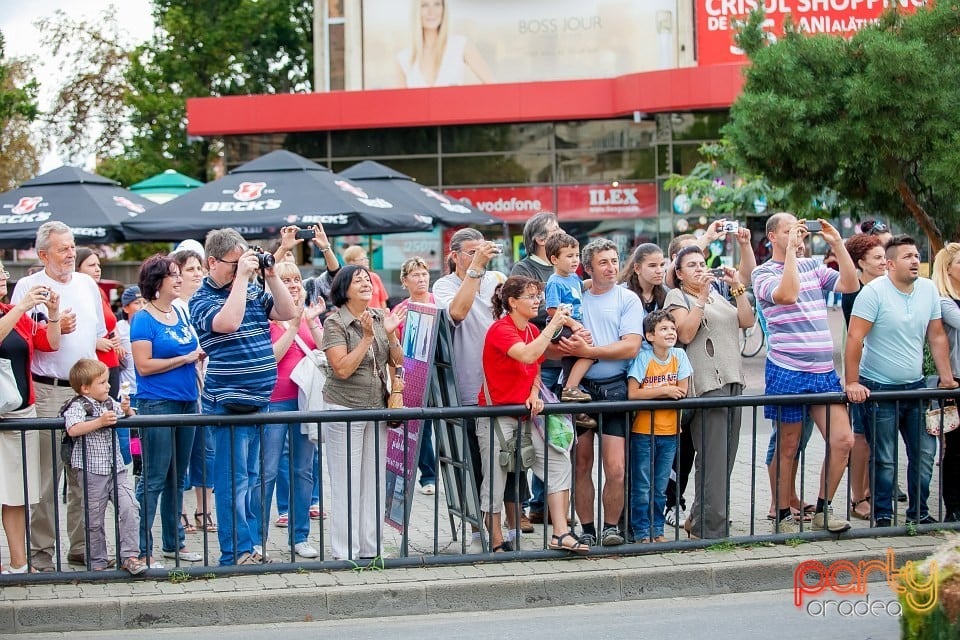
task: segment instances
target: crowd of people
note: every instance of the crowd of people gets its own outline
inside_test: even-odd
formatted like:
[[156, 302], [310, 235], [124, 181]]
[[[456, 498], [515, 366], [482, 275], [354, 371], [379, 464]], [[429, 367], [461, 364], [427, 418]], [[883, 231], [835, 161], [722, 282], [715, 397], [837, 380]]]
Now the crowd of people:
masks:
[[[811, 223], [777, 212], [765, 223], [771, 258], [757, 266], [749, 230], [712, 221], [701, 236], [677, 236], [667, 249], [641, 243], [622, 261], [616, 244], [600, 237], [581, 247], [550, 212], [530, 217], [522, 234], [527, 255], [506, 274], [488, 268], [503, 249], [474, 228], [460, 229], [449, 238], [448, 273], [431, 285], [428, 263], [418, 256], [404, 261], [399, 278], [411, 301], [443, 308], [453, 328], [454, 376], [461, 405], [518, 406], [516, 415], [465, 420], [465, 434], [490, 550], [504, 552], [536, 524], [552, 525], [549, 548], [584, 555], [591, 547], [664, 541], [667, 527], [682, 528], [691, 539], [729, 536], [730, 482], [740, 437], [741, 411], [737, 406], [600, 412], [583, 402], [738, 397], [745, 389], [739, 334], [756, 321], [753, 297], [769, 331], [765, 376], [766, 395], [847, 392], [848, 405], [770, 404], [763, 413], [774, 425], [767, 456], [773, 533], [796, 533], [802, 524], [839, 534], [851, 526], [832, 502], [849, 467], [850, 513], [883, 528], [893, 524], [899, 432], [907, 451], [907, 521], [935, 523], [928, 501], [938, 439], [924, 428], [924, 403], [873, 401], [870, 392], [924, 388], [924, 345], [929, 344], [940, 389], [956, 389], [960, 352], [960, 244], [950, 243], [934, 259], [932, 281], [919, 276], [920, 254], [916, 241], [877, 223], [846, 240], [824, 219]], [[97, 285], [101, 267], [96, 252], [76, 247], [69, 227], [53, 221], [40, 226], [35, 243], [44, 269], [21, 279], [0, 311], [0, 357], [10, 361], [23, 403], [3, 417], [64, 417], [64, 430], [0, 432], [0, 501], [9, 550], [4, 572], [48, 571], [59, 567], [56, 504], [60, 474], [66, 475], [68, 562], [99, 571], [116, 565], [132, 574], [163, 565], [155, 557], [153, 527], [159, 511], [162, 555], [178, 563], [204, 560], [185, 535], [201, 530], [217, 537], [220, 565], [271, 563], [266, 547], [276, 495], [276, 527], [287, 528], [289, 547], [301, 558], [321, 555], [310, 539], [311, 521], [327, 517], [320, 509], [321, 450], [329, 482], [328, 542], [334, 559], [365, 559], [382, 555], [387, 422], [324, 420], [318, 430], [305, 423], [232, 421], [231, 416], [303, 410], [302, 393], [291, 375], [306, 358], [320, 370], [324, 410], [385, 409], [395, 386], [407, 300], [388, 309], [386, 288], [360, 246], [345, 250], [342, 266], [321, 226], [306, 241], [295, 226], [283, 228], [272, 255], [252, 246], [234, 229], [221, 229], [142, 263], [137, 285], [122, 292], [119, 319]], [[815, 426], [827, 445], [815, 504], [804, 504], [795, 487], [799, 456]], [[944, 435], [943, 496], [946, 519], [960, 520], [956, 431]], [[541, 415], [546, 400], [569, 403], [577, 438], [573, 449], [551, 437], [555, 423]], [[842, 381], [834, 365], [827, 301], [840, 300], [848, 326]], [[292, 255], [303, 241], [312, 243], [327, 264], [322, 275], [304, 280]], [[740, 265], [708, 268], [707, 247], [728, 235], [740, 248]], [[437, 472], [429, 431], [421, 433], [420, 492], [435, 493]], [[173, 416], [170, 426], [149, 426], [130, 436], [123, 415]], [[119, 536], [113, 557], [107, 550], [104, 522], [109, 501], [115, 504]], [[830, 264], [805, 256], [810, 233], [818, 233], [829, 248]], [[188, 418], [198, 413], [225, 417], [216, 427], [194, 426]], [[184, 491], [196, 491], [194, 519], [184, 508]], [[696, 473], [689, 516], [684, 496], [691, 473]], [[602, 492], [597, 498], [595, 455], [601, 456]], [[127, 477], [133, 454], [138, 454], [137, 481]], [[0, 296], [10, 275], [0, 266]]]

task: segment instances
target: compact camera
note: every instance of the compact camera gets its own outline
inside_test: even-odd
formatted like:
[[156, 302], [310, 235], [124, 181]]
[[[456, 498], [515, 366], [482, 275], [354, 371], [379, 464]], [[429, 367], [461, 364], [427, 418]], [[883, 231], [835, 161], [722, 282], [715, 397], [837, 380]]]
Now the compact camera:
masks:
[[813, 233], [822, 233], [822, 225], [820, 221], [816, 220], [809, 220], [804, 223], [806, 227], [808, 232]]
[[573, 305], [569, 303], [559, 303], [557, 308], [561, 311], [565, 311], [567, 315], [571, 315], [573, 311]]
[[44, 298], [49, 298], [50, 291], [48, 290], [42, 290], [38, 292], [38, 295]]
[[710, 272], [714, 278], [720, 279], [725, 276], [725, 271], [722, 267], [720, 268], [714, 268], [710, 270]]
[[295, 238], [298, 239], [309, 240], [314, 239], [316, 234], [314, 228], [308, 228], [296, 231]]
[[259, 269], [262, 271], [271, 268], [275, 265], [275, 257], [271, 254], [264, 252], [259, 246], [253, 246], [249, 248], [254, 251], [258, 261]]
[[492, 244], [494, 245], [496, 253], [501, 254], [503, 253], [503, 243], [499, 242], [493, 242]]
[[725, 221], [722, 226], [722, 231], [729, 233], [737, 233], [739, 230], [739, 223], [736, 221]]

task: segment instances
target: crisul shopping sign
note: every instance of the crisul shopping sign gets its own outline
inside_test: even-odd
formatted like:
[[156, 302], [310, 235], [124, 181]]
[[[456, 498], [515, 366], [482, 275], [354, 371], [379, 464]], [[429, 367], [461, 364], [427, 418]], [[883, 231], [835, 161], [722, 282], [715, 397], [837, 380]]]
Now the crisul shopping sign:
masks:
[[876, 21], [885, 10], [895, 8], [905, 11], [913, 11], [928, 4], [928, 0], [696, 0], [696, 24], [698, 60], [699, 65], [745, 62], [746, 56], [735, 46], [734, 37], [737, 23], [753, 10], [762, 7], [765, 12], [764, 28], [774, 40], [782, 34], [787, 15], [807, 33], [826, 33], [849, 36], [867, 24]]

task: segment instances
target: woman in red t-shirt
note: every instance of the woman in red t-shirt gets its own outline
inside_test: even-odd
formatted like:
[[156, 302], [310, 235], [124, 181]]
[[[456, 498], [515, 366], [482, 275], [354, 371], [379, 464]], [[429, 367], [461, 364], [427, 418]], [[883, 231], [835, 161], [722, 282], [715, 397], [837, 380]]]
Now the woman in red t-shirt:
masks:
[[530, 418], [543, 410], [543, 401], [540, 397], [540, 366], [551, 337], [559, 332], [569, 315], [565, 309], [558, 309], [542, 334], [530, 321], [537, 317], [542, 300], [542, 284], [530, 278], [513, 275], [496, 288], [492, 301], [493, 313], [496, 320], [487, 331], [482, 356], [484, 383], [478, 398], [479, 405], [522, 405], [528, 409], [516, 417], [477, 418], [477, 430], [483, 469], [483, 477], [480, 495], [482, 511], [487, 514], [491, 546], [494, 552], [510, 550], [509, 545], [502, 540], [501, 515], [507, 471], [498, 464], [501, 446], [493, 421], [507, 443], [513, 438], [519, 424], [529, 431], [535, 453], [533, 472], [545, 481], [548, 507], [554, 526], [549, 548], [584, 554], [589, 552], [589, 547], [579, 542], [567, 526], [570, 474], [569, 453], [560, 454], [555, 450], [550, 451], [552, 459], [546, 468], [548, 478], [542, 478], [545, 467], [545, 456], [548, 448], [540, 434], [530, 423]]
[[[97, 358], [108, 368], [110, 389], [110, 395], [115, 398], [119, 396], [120, 386], [120, 358], [125, 354], [116, 333], [117, 319], [104, 291], [100, 289], [101, 299], [107, 335], [97, 339], [96, 348]], [[102, 273], [99, 256], [91, 249], [82, 246], [76, 250], [76, 271], [90, 275], [98, 284], [101, 279]]]

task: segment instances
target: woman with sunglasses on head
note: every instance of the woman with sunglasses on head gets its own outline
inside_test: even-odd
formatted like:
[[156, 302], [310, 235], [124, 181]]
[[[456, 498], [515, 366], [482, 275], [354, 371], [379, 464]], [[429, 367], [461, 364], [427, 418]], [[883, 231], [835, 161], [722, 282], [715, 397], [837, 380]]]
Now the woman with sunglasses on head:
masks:
[[[197, 413], [198, 390], [196, 368], [197, 362], [205, 357], [186, 313], [174, 304], [180, 294], [182, 283], [180, 268], [171, 257], [156, 255], [143, 262], [138, 282], [147, 305], [132, 318], [130, 339], [137, 375], [137, 400], [139, 415], [177, 415]], [[180, 522], [185, 474], [194, 440], [195, 427], [190, 426], [144, 428], [142, 434], [142, 477], [137, 493], [141, 506], [140, 559], [155, 567], [161, 566], [153, 561], [153, 523], [159, 506], [161, 521], [163, 555], [176, 561], [198, 562], [203, 556], [186, 548], [183, 528]]]
[[[854, 444], [850, 460], [850, 483], [851, 501], [850, 510], [851, 516], [868, 521], [871, 513], [869, 475], [870, 450], [865, 435], [863, 403], [851, 403], [850, 407], [852, 428], [854, 433]], [[876, 279], [886, 275], [886, 258], [880, 235], [861, 233], [848, 238], [845, 243], [848, 252], [859, 272], [860, 290], [842, 295], [841, 303], [845, 324], [849, 324], [854, 302], [863, 286]]]
[[[544, 403], [540, 395], [540, 367], [552, 336], [559, 332], [569, 317], [569, 309], [559, 307], [542, 333], [531, 321], [537, 317], [541, 301], [542, 283], [523, 276], [511, 276], [495, 290], [492, 300], [494, 321], [487, 331], [482, 351], [483, 383], [478, 396], [478, 405], [525, 405], [527, 412], [522, 415], [477, 419], [477, 434], [482, 462], [483, 476], [480, 492], [481, 509], [489, 530], [492, 552], [511, 550], [509, 544], [504, 542], [501, 521], [507, 470], [500, 465], [501, 443], [514, 439], [519, 447], [525, 438], [514, 435], [519, 427], [528, 430], [534, 452], [531, 470], [544, 480], [547, 504], [553, 529], [548, 548], [580, 554], [588, 554], [591, 547], [579, 541], [570, 531], [567, 521], [571, 467], [568, 451], [561, 452], [545, 443], [543, 436], [529, 421], [543, 410]], [[551, 458], [549, 464], [545, 464], [548, 452]]]

